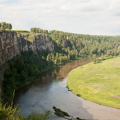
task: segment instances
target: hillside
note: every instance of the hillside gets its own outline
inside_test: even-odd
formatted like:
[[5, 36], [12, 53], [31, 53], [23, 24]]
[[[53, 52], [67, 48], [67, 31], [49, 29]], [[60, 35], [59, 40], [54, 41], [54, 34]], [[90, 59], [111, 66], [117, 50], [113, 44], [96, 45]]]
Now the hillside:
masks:
[[[98, 62], [97, 56], [101, 56], [100, 60], [111, 58], [114, 56], [119, 56], [120, 52], [120, 37], [106, 36], [88, 35], [69, 33], [61, 31], [54, 30], [50, 31], [34, 28], [33, 31], [18, 30], [16, 31], [1, 31], [0, 34], [0, 67], [1, 65], [0, 74], [0, 81], [4, 80], [3, 81], [3, 90], [4, 94], [3, 95], [6, 102], [12, 100], [11, 96], [12, 98], [13, 91], [27, 84], [30, 84], [34, 77], [39, 74], [46, 70], [50, 69], [50, 68], [60, 64], [63, 64], [69, 61], [82, 58], [85, 57], [90, 57], [96, 62]], [[13, 87], [11, 89], [11, 85], [14, 83]]]
[[98, 56], [99, 55], [114, 56], [118, 56], [120, 53], [120, 37], [118, 36], [115, 37], [111, 36], [104, 36], [90, 35], [86, 35], [70, 33], [54, 30], [50, 31], [46, 33], [35, 33], [28, 31], [23, 30], [25, 31], [20, 30], [22, 31], [12, 31], [14, 32], [6, 31], [0, 32], [0, 65], [11, 59], [22, 52], [23, 51], [27, 51], [31, 50], [35, 52], [44, 50], [44, 51], [48, 50], [52, 52], [53, 50], [55, 54], [58, 53], [60, 57], [61, 56], [64, 56], [63, 59], [75, 59], [79, 57], [90, 57], [94, 55]]

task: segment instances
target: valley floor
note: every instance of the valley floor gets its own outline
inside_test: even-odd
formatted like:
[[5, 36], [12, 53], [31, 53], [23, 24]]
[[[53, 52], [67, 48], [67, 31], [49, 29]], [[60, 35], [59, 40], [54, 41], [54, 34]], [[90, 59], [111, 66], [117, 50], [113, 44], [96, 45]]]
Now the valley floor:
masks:
[[71, 71], [68, 76], [68, 83], [67, 83], [70, 90], [78, 96], [79, 96], [90, 101], [107, 106], [108, 106], [120, 109], [120, 57], [116, 57], [118, 58], [109, 59], [96, 64], [92, 63], [86, 64], [88, 65], [81, 66]]

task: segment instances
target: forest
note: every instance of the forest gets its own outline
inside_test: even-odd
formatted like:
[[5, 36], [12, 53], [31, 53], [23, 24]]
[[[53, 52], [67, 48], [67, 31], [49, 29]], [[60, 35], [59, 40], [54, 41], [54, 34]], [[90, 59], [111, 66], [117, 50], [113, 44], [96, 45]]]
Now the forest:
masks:
[[103, 36], [93, 35], [89, 35], [77, 34], [64, 32], [60, 31], [52, 30], [51, 32], [50, 30], [50, 35], [53, 41], [54, 40], [62, 49], [63, 50], [64, 50], [70, 58], [74, 58], [72, 59], [79, 57], [86, 57], [90, 56], [90, 57], [94, 55], [99, 56], [103, 55], [108, 56], [115, 56], [119, 55], [120, 47], [120, 37], [118, 36]]

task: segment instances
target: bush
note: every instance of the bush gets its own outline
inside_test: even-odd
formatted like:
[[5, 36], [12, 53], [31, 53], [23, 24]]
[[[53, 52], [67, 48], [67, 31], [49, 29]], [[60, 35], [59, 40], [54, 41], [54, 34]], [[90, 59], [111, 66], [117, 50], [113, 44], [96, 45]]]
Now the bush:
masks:
[[30, 113], [28, 117], [24, 117], [20, 112], [20, 111], [17, 106], [13, 107], [11, 105], [7, 106], [6, 103], [4, 106], [1, 102], [0, 104], [0, 120], [48, 120], [49, 119], [50, 111], [45, 111], [47, 112], [40, 114], [42, 113], [36, 113], [32, 112], [31, 115]]

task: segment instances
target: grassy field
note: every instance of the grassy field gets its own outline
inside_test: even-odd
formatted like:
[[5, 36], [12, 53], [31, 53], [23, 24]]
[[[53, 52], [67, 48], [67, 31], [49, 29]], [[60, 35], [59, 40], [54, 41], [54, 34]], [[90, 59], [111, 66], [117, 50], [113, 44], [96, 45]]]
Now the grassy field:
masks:
[[25, 39], [31, 42], [33, 42], [35, 34], [36, 35], [44, 35], [41, 33], [34, 33], [29, 31], [23, 30], [14, 30], [12, 31], [16, 32], [21, 35], [29, 35], [28, 39]]
[[36, 35], [40, 35], [42, 33], [33, 33], [29, 31], [19, 30], [21, 31], [17, 30], [19, 31], [15, 31], [19, 34], [24, 35], [28, 35], [29, 33], [29, 36], [27, 40], [31, 42], [33, 42], [34, 36]]
[[68, 76], [68, 80], [67, 84], [70, 90], [75, 94], [82, 97], [83, 98], [96, 103], [112, 107], [119, 108], [120, 110], [120, 57], [117, 58], [109, 59], [101, 62], [101, 63], [96, 64], [92, 63], [86, 64], [88, 65], [81, 66], [71, 71]]

